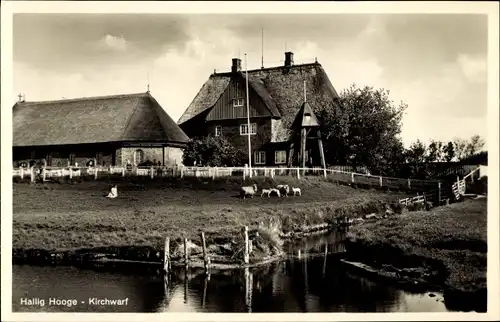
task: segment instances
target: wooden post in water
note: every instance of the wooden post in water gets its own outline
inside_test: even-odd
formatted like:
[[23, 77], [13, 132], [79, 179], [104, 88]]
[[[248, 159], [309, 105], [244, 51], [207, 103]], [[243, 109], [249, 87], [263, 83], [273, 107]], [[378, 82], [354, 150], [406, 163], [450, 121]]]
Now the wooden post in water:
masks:
[[248, 231], [248, 227], [246, 226], [245, 225], [243, 229], [244, 237], [244, 264], [247, 265], [248, 265], [249, 261], [249, 242]]
[[206, 241], [204, 232], [201, 232], [202, 245], [203, 251], [203, 255], [204, 263], [205, 273], [208, 273], [209, 269], [209, 259], [207, 253], [206, 245]]
[[439, 206], [441, 203], [441, 183], [439, 180], [438, 185], [438, 198], [437, 205]]
[[326, 271], [327, 258], [328, 250], [328, 244], [325, 244], [324, 258], [323, 269], [323, 278], [325, 277]]
[[[184, 279], [184, 303], [187, 304], [188, 300], [188, 282], [189, 278], [187, 269], [186, 268]], [[186, 238], [185, 240], [187, 240]]]
[[188, 265], [189, 265], [188, 261], [189, 257], [188, 250], [188, 239], [186, 238], [184, 238], [184, 249], [185, 257], [185, 261], [186, 277], [187, 275]]
[[167, 237], [165, 238], [164, 251], [164, 272], [167, 274], [169, 274], [170, 262], [170, 241], [169, 237]]
[[209, 280], [210, 282], [210, 274], [208, 274], [205, 276], [204, 283], [203, 295], [202, 302], [202, 306], [203, 310], [205, 308], [206, 298], [207, 291], [208, 285]]

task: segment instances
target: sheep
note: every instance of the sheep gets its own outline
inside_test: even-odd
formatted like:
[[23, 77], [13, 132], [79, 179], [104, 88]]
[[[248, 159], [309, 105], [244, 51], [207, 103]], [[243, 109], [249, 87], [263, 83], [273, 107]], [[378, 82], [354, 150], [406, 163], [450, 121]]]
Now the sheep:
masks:
[[275, 192], [278, 197], [281, 197], [280, 190], [275, 188], [272, 188], [270, 189], [271, 193]]
[[290, 187], [287, 185], [279, 185], [276, 187], [280, 192], [280, 193], [286, 196], [288, 196], [288, 195], [290, 191]]
[[244, 200], [246, 197], [246, 195], [250, 195], [252, 199], [255, 193], [256, 193], [258, 189], [256, 184], [252, 185], [254, 186], [245, 186], [241, 187], [240, 194], [240, 198], [241, 196]]
[[262, 189], [261, 198], [263, 195], [267, 195], [267, 197], [270, 197], [271, 191], [272, 193], [271, 189]]
[[298, 194], [300, 197], [301, 195], [301, 189], [297, 187], [292, 187], [292, 191], [294, 196]]

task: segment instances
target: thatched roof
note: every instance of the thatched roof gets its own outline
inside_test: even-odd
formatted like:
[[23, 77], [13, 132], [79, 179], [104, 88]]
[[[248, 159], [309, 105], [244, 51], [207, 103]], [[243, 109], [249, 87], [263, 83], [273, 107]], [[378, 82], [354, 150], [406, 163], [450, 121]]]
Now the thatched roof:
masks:
[[74, 144], [131, 141], [177, 143], [186, 143], [189, 139], [182, 130], [161, 107], [149, 93], [131, 94], [36, 102], [17, 102], [13, 108], [13, 146], [30, 146]]
[[[284, 127], [290, 129], [304, 101], [304, 82], [306, 83], [307, 99], [310, 108], [317, 113], [321, 109], [336, 103], [339, 97], [322, 66], [317, 63], [248, 70], [249, 82], [255, 91], [264, 101], [268, 107], [275, 109], [275, 113], [282, 119]], [[178, 122], [182, 127], [184, 123], [197, 117], [203, 117], [202, 112], [212, 108], [226, 88], [234, 74], [230, 73], [213, 73], [202, 87], [193, 101], [188, 107]]]

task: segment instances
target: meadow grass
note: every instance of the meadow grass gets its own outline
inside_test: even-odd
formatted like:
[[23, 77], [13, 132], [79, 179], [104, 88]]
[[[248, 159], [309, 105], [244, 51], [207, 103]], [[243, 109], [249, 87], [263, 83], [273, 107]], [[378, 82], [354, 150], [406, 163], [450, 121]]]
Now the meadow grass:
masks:
[[[356, 216], [385, 210], [385, 203], [393, 202], [406, 195], [397, 193], [388, 194], [382, 191], [358, 189], [337, 185], [320, 178], [304, 178], [300, 180], [290, 177], [281, 177], [274, 180], [270, 178], [258, 178], [244, 181], [240, 178], [171, 180], [153, 181], [144, 180], [118, 181], [90, 181], [68, 184], [51, 183], [34, 185], [15, 183], [13, 187], [13, 249], [71, 250], [76, 249], [121, 246], [149, 246], [162, 250], [165, 236], [177, 244], [185, 237], [199, 243], [201, 231], [205, 232], [208, 243], [224, 244], [241, 236], [241, 228], [246, 225], [251, 229], [263, 228], [262, 223], [269, 231], [269, 223], [273, 222], [277, 227], [273, 233], [261, 233], [276, 245], [276, 232], [300, 231], [311, 225], [330, 222], [340, 215]], [[260, 188], [284, 184], [301, 187], [302, 197], [256, 197], [244, 200], [237, 198], [239, 187], [256, 182]], [[118, 183], [119, 198], [109, 199], [104, 197], [113, 183]]]
[[360, 249], [382, 250], [379, 259], [395, 266], [416, 266], [430, 262], [440, 271], [439, 277], [443, 287], [462, 292], [472, 292], [486, 288], [487, 228], [487, 198], [475, 199], [440, 207], [427, 211], [408, 212], [390, 217], [385, 220], [352, 227], [349, 235], [352, 242]]

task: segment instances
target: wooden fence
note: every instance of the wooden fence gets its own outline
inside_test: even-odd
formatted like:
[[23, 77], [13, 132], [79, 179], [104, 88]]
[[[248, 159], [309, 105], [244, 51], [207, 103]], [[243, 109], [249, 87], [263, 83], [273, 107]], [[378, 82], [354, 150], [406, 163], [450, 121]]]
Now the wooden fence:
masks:
[[285, 176], [298, 178], [316, 176], [321, 176], [335, 182], [343, 184], [395, 190], [402, 190], [423, 192], [438, 189], [439, 181], [435, 180], [423, 180], [387, 177], [322, 168], [277, 168], [263, 167], [255, 168], [241, 167], [187, 167], [183, 166], [167, 167], [160, 166], [142, 167], [128, 167], [112, 166], [110, 167], [44, 167], [39, 169], [33, 168], [21, 168], [13, 170], [13, 176], [23, 179], [28, 178], [34, 183], [37, 177], [40, 181], [46, 181], [52, 178], [68, 178], [85, 177], [91, 180], [107, 178], [134, 177], [166, 178], [171, 177], [179, 178], [194, 177], [213, 179], [223, 177], [241, 177], [245, 179], [252, 177], [268, 177], [272, 178]]

